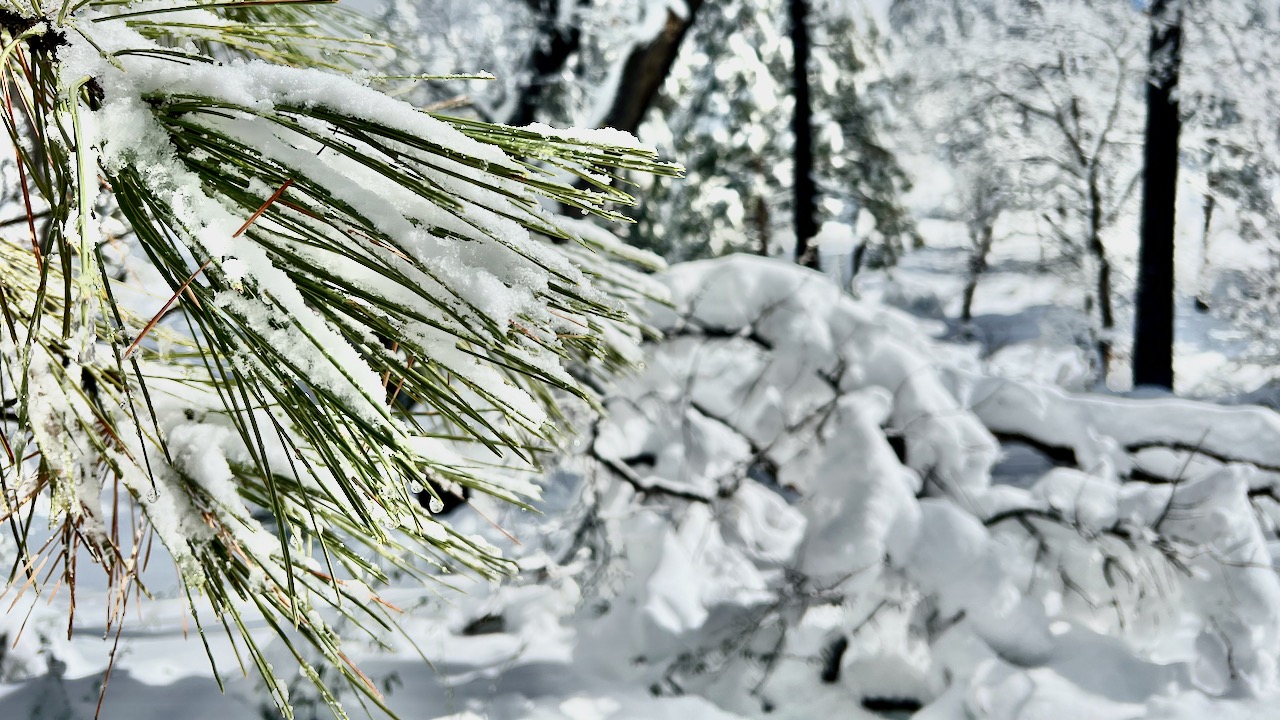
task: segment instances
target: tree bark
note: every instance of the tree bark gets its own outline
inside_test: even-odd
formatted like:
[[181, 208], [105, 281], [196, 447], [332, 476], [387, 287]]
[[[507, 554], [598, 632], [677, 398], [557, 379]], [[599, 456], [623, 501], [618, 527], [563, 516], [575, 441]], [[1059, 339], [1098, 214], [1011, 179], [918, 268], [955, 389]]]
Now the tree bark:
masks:
[[1097, 344], [1100, 366], [1100, 374], [1104, 386], [1108, 377], [1113, 356], [1113, 347], [1112, 336], [1114, 329], [1114, 315], [1112, 297], [1112, 268], [1102, 246], [1099, 242], [1096, 246], [1095, 257], [1098, 269], [1097, 289], [1101, 326]]
[[625, 61], [611, 106], [599, 122], [599, 126], [613, 128], [634, 134], [656, 98], [678, 55], [679, 48], [703, 4], [703, 0], [686, 0], [686, 14], [682, 17], [669, 10], [663, 30], [652, 41], [635, 46]]
[[[769, 205], [763, 195], [757, 195], [752, 202], [754, 209], [754, 218], [757, 234], [757, 253], [761, 256], [766, 257], [770, 256], [771, 234], [771, 215]], [[752, 170], [762, 177], [767, 171], [761, 156], [757, 155], [752, 159]]]
[[1096, 163], [1089, 173], [1090, 214], [1089, 237], [1089, 251], [1093, 258], [1097, 272], [1096, 287], [1100, 328], [1095, 342], [1099, 360], [1100, 377], [1104, 387], [1107, 381], [1113, 356], [1113, 337], [1115, 322], [1112, 292], [1112, 270], [1106, 248], [1102, 240], [1102, 194], [1098, 184]]
[[789, 0], [790, 32], [793, 49], [793, 95], [795, 104], [792, 126], [794, 141], [794, 209], [795, 255], [797, 263], [816, 269], [820, 268], [817, 249], [810, 244], [816, 234], [817, 194], [813, 173], [814, 167], [812, 108], [808, 66], [811, 47], [808, 24], [809, 0]]
[[768, 206], [763, 197], [756, 197], [754, 203], [755, 212], [754, 213], [758, 236], [757, 251], [760, 256], [767, 257], [770, 255], [770, 216]]
[[1182, 19], [1181, 0], [1154, 0], [1151, 7], [1152, 26], [1149, 49], [1150, 75], [1147, 90], [1147, 122], [1144, 152], [1144, 175], [1141, 220], [1141, 238], [1133, 358], [1133, 386], [1150, 385], [1173, 389], [1174, 295], [1174, 229], [1181, 122], [1176, 94], [1181, 63]]

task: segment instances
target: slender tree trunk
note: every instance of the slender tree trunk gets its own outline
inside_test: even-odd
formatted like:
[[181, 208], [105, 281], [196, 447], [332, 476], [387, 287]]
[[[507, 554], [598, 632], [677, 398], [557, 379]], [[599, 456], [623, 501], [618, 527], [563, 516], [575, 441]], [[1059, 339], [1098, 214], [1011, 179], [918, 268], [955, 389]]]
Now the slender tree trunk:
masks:
[[808, 24], [809, 0], [789, 0], [789, 4], [793, 53], [793, 93], [795, 104], [792, 126], [794, 139], [794, 227], [796, 239], [795, 252], [797, 262], [815, 269], [819, 267], [818, 251], [810, 243], [816, 234], [817, 194], [813, 173], [814, 161], [811, 99], [808, 67], [811, 47]]
[[1174, 295], [1174, 229], [1181, 122], [1176, 94], [1181, 63], [1182, 23], [1181, 0], [1154, 0], [1151, 7], [1152, 26], [1149, 50], [1151, 68], [1147, 93], [1147, 123], [1144, 153], [1144, 176], [1141, 222], [1141, 239], [1133, 359], [1133, 386], [1150, 385], [1173, 389]]
[[994, 228], [992, 223], [984, 223], [971, 239], [973, 243], [973, 250], [969, 262], [969, 271], [963, 295], [961, 317], [962, 324], [967, 327], [972, 321], [972, 304], [980, 278], [985, 273], [994, 236]]
[[[850, 263], [851, 277], [855, 279], [863, 267], [867, 249], [867, 241], [863, 240], [856, 245], [853, 251]], [[852, 293], [856, 296], [856, 292]]]
[[1096, 258], [1098, 270], [1097, 289], [1101, 327], [1097, 343], [1097, 350], [1100, 362], [1101, 379], [1105, 386], [1113, 356], [1113, 336], [1115, 324], [1112, 297], [1112, 267], [1100, 243]]
[[758, 242], [757, 249], [760, 256], [768, 257], [770, 253], [770, 215], [768, 206], [763, 197], [757, 197], [754, 202], [754, 218], [757, 228]]
[[1093, 264], [1097, 271], [1096, 284], [1096, 292], [1099, 315], [1099, 332], [1096, 341], [1101, 381], [1105, 385], [1108, 379], [1113, 353], [1113, 336], [1115, 325], [1114, 309], [1112, 293], [1112, 269], [1106, 249], [1102, 239], [1102, 221], [1103, 213], [1101, 192], [1098, 186], [1096, 167], [1090, 171], [1089, 182], [1090, 207], [1088, 251], [1093, 256]]
[[611, 105], [599, 121], [599, 126], [635, 133], [648, 110], [653, 104], [677, 57], [681, 43], [691, 27], [704, 0], [685, 0], [685, 13], [682, 17], [668, 9], [666, 22], [661, 32], [649, 42], [634, 47], [624, 63]]
[[[771, 215], [769, 206], [763, 195], [757, 195], [752, 202], [754, 219], [757, 235], [757, 253], [761, 256], [766, 257], [770, 256], [771, 232]], [[752, 167], [757, 176], [764, 176], [767, 171], [762, 157], [758, 155], [752, 159]]]

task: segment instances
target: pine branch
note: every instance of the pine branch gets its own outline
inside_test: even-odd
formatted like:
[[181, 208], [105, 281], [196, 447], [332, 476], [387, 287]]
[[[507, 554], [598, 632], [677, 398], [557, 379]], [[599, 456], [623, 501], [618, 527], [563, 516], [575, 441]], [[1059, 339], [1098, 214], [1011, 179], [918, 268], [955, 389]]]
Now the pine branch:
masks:
[[[346, 76], [392, 49], [364, 35], [365, 22], [329, 6], [296, 2], [188, 2], [138, 5], [112, 0], [66, 1], [42, 12], [0, 11], [0, 64], [5, 134], [20, 171], [23, 216], [0, 241], [0, 403], [5, 406], [0, 513], [21, 550], [9, 588], [41, 590], [32, 569], [53, 566], [51, 577], [74, 587], [77, 548], [85, 548], [104, 569], [112, 595], [106, 627], [118, 629], [130, 597], [142, 587], [146, 562], [137, 554], [157, 537], [176, 562], [203, 642], [197, 606], [206, 603], [260, 673], [284, 715], [290, 717], [286, 684], [246, 629], [246, 612], [263, 616], [339, 718], [345, 716], [334, 689], [308, 658], [318, 657], [360, 697], [389, 713], [378, 690], [344, 655], [339, 625], [374, 635], [394, 628], [396, 610], [373, 592], [392, 570], [434, 580], [460, 570], [494, 578], [512, 567], [493, 547], [459, 533], [415, 498], [451, 487], [525, 504], [538, 490], [522, 478], [555, 441], [562, 397], [595, 398], [570, 363], [618, 371], [634, 363], [644, 330], [630, 311], [658, 291], [641, 274], [614, 261], [649, 263], [588, 224], [556, 216], [543, 208], [556, 202], [607, 220], [623, 219], [615, 207], [633, 200], [613, 182], [625, 170], [673, 176], [681, 171], [623, 134], [512, 128], [422, 112]], [[116, 222], [167, 286], [159, 312], [137, 308], [138, 291], [109, 272], [102, 251]], [[27, 540], [34, 506], [49, 497], [55, 541], [37, 549]], [[127, 504], [140, 510], [135, 525], [121, 527]]]

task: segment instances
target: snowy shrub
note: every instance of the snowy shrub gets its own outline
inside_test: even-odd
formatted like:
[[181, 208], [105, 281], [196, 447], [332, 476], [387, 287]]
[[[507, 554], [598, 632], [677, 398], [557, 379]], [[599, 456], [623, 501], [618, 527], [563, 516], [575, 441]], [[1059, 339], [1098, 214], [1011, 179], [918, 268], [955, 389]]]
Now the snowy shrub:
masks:
[[[598, 567], [587, 574], [603, 612], [577, 619], [594, 665], [651, 685], [658, 694], [701, 694], [729, 711], [796, 718], [839, 716], [859, 701], [867, 708], [926, 708], [917, 718], [1134, 717], [1166, 708], [1183, 692], [1208, 701], [1269, 697], [1276, 689], [1280, 633], [1280, 587], [1272, 557], [1280, 460], [1280, 415], [1256, 408], [1227, 408], [1173, 399], [1141, 400], [1069, 395], [1060, 390], [988, 377], [946, 363], [911, 318], [894, 310], [858, 304], [824, 278], [792, 266], [754, 257], [676, 265], [667, 277], [675, 307], [653, 318], [667, 338], [652, 347], [644, 374], [611, 392], [588, 455], [603, 473], [584, 496], [596, 509], [586, 513]], [[1040, 464], [1005, 462], [1020, 447]]]
[[564, 222], [547, 208], [556, 205], [620, 220], [611, 204], [631, 201], [608, 182], [615, 171], [677, 172], [624, 134], [510, 128], [423, 112], [374, 88], [392, 81], [358, 69], [385, 50], [357, 17], [301, 4], [86, 0], [44, 6], [16, 0], [0, 11], [4, 92], [6, 208], [23, 221], [6, 225], [0, 247], [0, 399], [5, 405], [2, 518], [17, 543], [10, 590], [63, 584], [71, 594], [91, 561], [105, 573], [113, 596], [102, 622], [116, 636], [129, 605], [143, 592], [153, 539], [158, 539], [179, 569], [199, 636], [216, 622], [243, 642], [242, 668], [256, 667], [287, 715], [287, 688], [245, 627], [246, 615], [264, 618], [336, 712], [342, 712], [309, 655], [379, 705], [381, 694], [346, 657], [332, 617], [362, 632], [394, 624], [393, 607], [370, 591], [390, 567], [415, 574], [432, 565], [493, 576], [511, 567], [493, 548], [423, 511], [414, 495], [464, 487], [515, 502], [537, 493], [503, 466], [529, 466], [554, 434], [558, 392], [590, 397], [564, 361], [596, 357], [611, 369], [633, 361], [639, 331], [625, 312], [647, 290], [642, 276], [593, 256], [589, 248], [644, 261], [580, 221]]

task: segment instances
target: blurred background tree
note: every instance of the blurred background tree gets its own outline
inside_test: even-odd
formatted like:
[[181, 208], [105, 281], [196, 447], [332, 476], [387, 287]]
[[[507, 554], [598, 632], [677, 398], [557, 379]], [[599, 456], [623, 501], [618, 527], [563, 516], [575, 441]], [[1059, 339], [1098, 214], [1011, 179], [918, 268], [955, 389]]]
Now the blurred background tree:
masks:
[[[787, 0], [727, 0], [715, 3], [578, 0], [481, 0], [388, 6], [403, 31], [470, 26], [469, 44], [422, 40], [423, 66], [465, 73], [484, 66], [502, 80], [472, 83], [464, 100], [442, 93], [438, 84], [415, 90], [425, 103], [463, 102], [480, 117], [519, 125], [538, 121], [638, 130], [640, 139], [683, 158], [688, 177], [672, 181], [635, 177], [644, 197], [628, 240], [677, 261], [737, 251], [786, 256], [795, 253], [794, 200], [796, 146], [790, 122], [795, 111], [792, 44]], [[860, 6], [833, 1], [808, 2], [810, 108], [813, 140], [814, 229], [831, 220], [863, 227], [866, 262], [888, 264], [920, 239], [899, 197], [910, 185], [882, 131], [891, 107], [883, 83], [882, 37]]]

